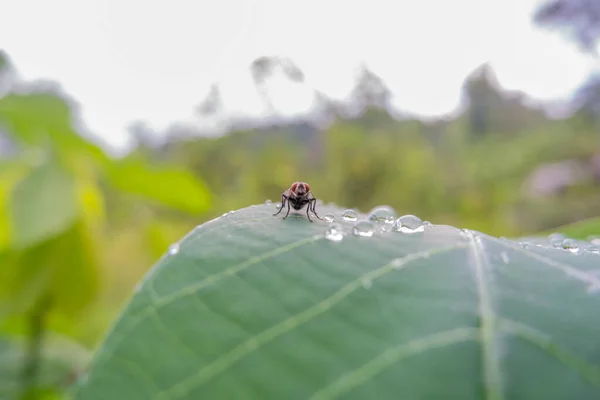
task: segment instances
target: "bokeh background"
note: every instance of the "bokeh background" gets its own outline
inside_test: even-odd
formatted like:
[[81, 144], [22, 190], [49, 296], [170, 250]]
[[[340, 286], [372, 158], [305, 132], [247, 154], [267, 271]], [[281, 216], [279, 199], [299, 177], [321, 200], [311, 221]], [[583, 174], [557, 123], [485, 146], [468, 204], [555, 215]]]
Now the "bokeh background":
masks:
[[400, 214], [414, 214], [435, 224], [447, 224], [507, 237], [534, 234], [600, 214], [600, 3], [594, 0], [522, 0], [383, 2], [228, 0], [224, 2], [60, 1], [0, 1], [0, 222], [0, 399], [36, 380], [38, 389], [26, 392], [32, 398], [56, 398], [84, 370], [86, 361], [144, 274], [163, 253], [194, 226], [234, 209], [278, 198], [294, 180], [307, 180], [318, 199], [365, 212], [378, 205], [390, 205]]

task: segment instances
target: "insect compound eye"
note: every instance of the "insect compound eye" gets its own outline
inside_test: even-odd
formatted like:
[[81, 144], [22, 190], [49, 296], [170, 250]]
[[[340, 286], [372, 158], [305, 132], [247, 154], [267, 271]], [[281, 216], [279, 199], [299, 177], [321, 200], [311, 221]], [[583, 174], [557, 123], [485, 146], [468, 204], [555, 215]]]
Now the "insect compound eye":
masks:
[[298, 184], [297, 182], [296, 182], [292, 184], [290, 190], [291, 188], [291, 191], [295, 192], [297, 188]]
[[305, 190], [308, 192], [310, 191], [310, 186], [306, 183], [304, 183]]

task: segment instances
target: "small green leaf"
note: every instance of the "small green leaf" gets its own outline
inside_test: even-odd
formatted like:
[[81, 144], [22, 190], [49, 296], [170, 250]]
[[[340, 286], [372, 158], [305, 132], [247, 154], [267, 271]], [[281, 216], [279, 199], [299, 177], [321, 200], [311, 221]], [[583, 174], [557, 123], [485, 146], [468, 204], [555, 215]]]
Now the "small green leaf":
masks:
[[340, 217], [343, 210], [329, 206], [317, 206], [317, 212], [335, 214], [334, 224], [319, 220], [310, 223], [303, 212], [284, 219], [273, 216], [274, 206], [261, 205], [242, 209], [199, 226], [179, 242], [151, 269], [96, 354], [86, 379], [75, 387], [76, 400], [114, 399], [371, 399], [600, 399], [600, 317], [600, 256], [591, 250], [577, 254], [545, 244], [530, 246], [448, 226], [427, 226], [420, 232], [408, 233], [391, 230], [381, 221], [370, 232], [368, 220], [357, 225]]
[[15, 186], [11, 198], [11, 207], [14, 237], [13, 243], [16, 248], [24, 248], [46, 240], [68, 229], [75, 221], [79, 212], [76, 196], [75, 183], [74, 179], [57, 165], [50, 163], [36, 168]]
[[129, 159], [116, 162], [108, 167], [108, 178], [115, 187], [123, 191], [138, 195], [166, 206], [194, 214], [199, 214], [207, 210], [210, 205], [210, 193], [204, 183], [187, 170], [163, 167], [153, 167], [139, 160]]

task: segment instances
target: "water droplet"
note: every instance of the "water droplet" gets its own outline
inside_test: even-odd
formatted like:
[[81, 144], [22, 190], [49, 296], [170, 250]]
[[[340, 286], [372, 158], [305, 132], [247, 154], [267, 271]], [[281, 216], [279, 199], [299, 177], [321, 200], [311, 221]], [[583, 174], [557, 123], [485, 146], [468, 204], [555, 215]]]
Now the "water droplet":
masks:
[[280, 209], [282, 206], [283, 205], [279, 202], [275, 203], [275, 205], [276, 209]]
[[506, 252], [502, 252], [501, 254], [501, 258], [504, 263], [504, 264], [508, 264], [510, 261], [510, 259]]
[[368, 219], [374, 223], [393, 224], [396, 218], [396, 213], [391, 207], [387, 206], [379, 206], [370, 211]]
[[327, 222], [333, 222], [335, 220], [335, 216], [333, 214], [329, 213], [325, 215], [324, 215], [323, 219]]
[[593, 245], [589, 245], [586, 249], [587, 252], [596, 254], [600, 254], [600, 245], [596, 245], [592, 244]]
[[179, 243], [175, 243], [170, 246], [169, 246], [168, 250], [168, 254], [170, 255], [174, 255], [178, 253], [180, 248]]
[[555, 239], [559, 239], [564, 240], [565, 238], [566, 237], [562, 234], [558, 233], [553, 233], [547, 236], [549, 240]]
[[325, 234], [325, 238], [331, 241], [338, 242], [342, 240], [343, 238], [343, 232], [340, 226], [336, 224], [331, 226], [326, 230]]
[[363, 287], [366, 289], [370, 289], [372, 286], [372, 282], [371, 280], [367, 278], [363, 278], [361, 282]]
[[568, 238], [563, 240], [562, 244], [562, 248], [569, 251], [573, 253], [578, 253], [579, 249], [579, 247], [576, 241]]
[[413, 234], [411, 233], [423, 232], [425, 228], [420, 218], [416, 216], [412, 215], [405, 215], [400, 217], [395, 221], [393, 229], [399, 232]]
[[264, 204], [267, 205], [273, 204], [272, 203], [272, 201], [270, 199], [266, 199]]
[[367, 237], [371, 237], [374, 233], [374, 228], [373, 224], [369, 221], [367, 220], [360, 220], [354, 225], [353, 230], [353, 234], [356, 236]]
[[422, 223], [424, 227], [429, 227], [433, 225], [433, 224], [428, 221], [423, 221], [423, 223]]
[[549, 242], [552, 247], [556, 248], [560, 248], [562, 247], [562, 243], [565, 238], [562, 234], [558, 233], [553, 233], [548, 236], [548, 238]]
[[358, 213], [354, 210], [350, 209], [346, 209], [342, 214], [342, 218], [347, 221], [357, 221], [358, 217]]

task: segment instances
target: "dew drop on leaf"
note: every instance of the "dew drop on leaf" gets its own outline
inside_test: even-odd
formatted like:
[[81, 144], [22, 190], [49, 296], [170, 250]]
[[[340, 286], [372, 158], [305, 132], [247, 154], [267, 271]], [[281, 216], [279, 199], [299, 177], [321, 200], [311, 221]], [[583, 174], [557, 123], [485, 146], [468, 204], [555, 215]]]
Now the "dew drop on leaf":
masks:
[[272, 203], [272, 201], [270, 199], [266, 199], [264, 204], [267, 205], [273, 204]]
[[358, 217], [358, 215], [356, 211], [351, 209], [346, 209], [342, 214], [342, 218], [347, 221], [357, 221]]
[[391, 207], [387, 206], [379, 206], [370, 211], [368, 219], [374, 223], [393, 224], [396, 218], [396, 213]]
[[178, 253], [180, 248], [179, 243], [175, 243], [170, 246], [169, 246], [168, 250], [168, 254], [170, 255], [174, 255]]
[[373, 224], [369, 221], [367, 220], [360, 220], [354, 225], [353, 230], [353, 234], [356, 236], [367, 237], [371, 237], [374, 233], [374, 228]]
[[323, 219], [327, 222], [333, 222], [335, 220], [335, 216], [333, 214], [329, 213], [325, 215], [324, 215]]
[[398, 232], [406, 233], [413, 234], [411, 233], [423, 232], [425, 228], [422, 221], [419, 217], [412, 215], [405, 215], [400, 217], [395, 221], [394, 226], [394, 230]]
[[569, 251], [573, 253], [578, 253], [579, 249], [579, 247], [576, 241], [572, 239], [567, 238], [562, 241], [562, 248]]
[[565, 238], [562, 234], [558, 233], [553, 233], [548, 236], [548, 238], [549, 242], [552, 247], [557, 248], [562, 248], [562, 243]]
[[343, 232], [340, 226], [336, 224], [336, 225], [331, 226], [326, 230], [325, 234], [325, 238], [331, 241], [338, 242], [342, 240], [343, 238]]

